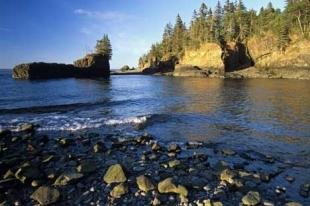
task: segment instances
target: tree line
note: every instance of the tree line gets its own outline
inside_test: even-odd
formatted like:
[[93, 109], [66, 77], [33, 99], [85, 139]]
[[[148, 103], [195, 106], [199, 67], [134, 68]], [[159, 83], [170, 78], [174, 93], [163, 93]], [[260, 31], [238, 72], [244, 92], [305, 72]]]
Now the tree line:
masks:
[[146, 62], [152, 65], [156, 65], [161, 61], [173, 58], [180, 59], [184, 54], [185, 48], [198, 49], [202, 44], [210, 42], [217, 43], [233, 41], [240, 42], [247, 42], [251, 37], [255, 36], [262, 37], [269, 33], [273, 34], [277, 39], [277, 45], [280, 51], [284, 51], [289, 44], [291, 34], [297, 34], [302, 38], [309, 38], [310, 34], [310, 0], [286, 0], [286, 5], [284, 11], [275, 8], [270, 1], [266, 7], [262, 7], [259, 12], [252, 9], [247, 9], [242, 0], [234, 1], [226, 0], [223, 6], [219, 0], [213, 10], [204, 3], [202, 3], [199, 9], [193, 11], [193, 15], [188, 28], [185, 24], [180, 15], [177, 15], [176, 20], [174, 25], [169, 23], [165, 26], [161, 41], [152, 45], [150, 51], [139, 59], [139, 65], [145, 65]]

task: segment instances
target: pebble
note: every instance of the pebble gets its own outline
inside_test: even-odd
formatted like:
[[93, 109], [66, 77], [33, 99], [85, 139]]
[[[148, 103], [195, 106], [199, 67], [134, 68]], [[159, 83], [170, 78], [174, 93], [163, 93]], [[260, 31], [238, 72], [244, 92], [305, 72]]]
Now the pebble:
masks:
[[38, 188], [31, 196], [32, 199], [36, 200], [39, 204], [43, 205], [47, 205], [55, 203], [59, 200], [60, 194], [58, 190], [57, 189], [45, 186], [42, 186]]
[[242, 203], [245, 205], [250, 206], [254, 206], [259, 204], [261, 200], [260, 198], [260, 194], [258, 192], [254, 191], [249, 191], [242, 199]]
[[103, 179], [105, 182], [109, 184], [114, 183], [118, 183], [125, 182], [127, 179], [123, 170], [122, 166], [119, 164], [113, 164], [115, 165], [111, 165], [106, 172]]

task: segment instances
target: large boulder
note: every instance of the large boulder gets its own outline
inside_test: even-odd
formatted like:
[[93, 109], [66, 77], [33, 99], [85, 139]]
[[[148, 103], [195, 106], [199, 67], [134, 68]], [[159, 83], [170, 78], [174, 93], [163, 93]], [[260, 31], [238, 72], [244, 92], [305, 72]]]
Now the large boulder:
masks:
[[12, 72], [12, 77], [16, 79], [41, 79], [60, 78], [64, 78], [73, 77], [74, 75], [74, 66], [72, 65], [63, 64], [51, 63], [35, 62], [33, 63], [21, 64], [14, 67], [13, 71]]
[[84, 58], [76, 60], [74, 63], [74, 65], [79, 71], [81, 76], [89, 76], [100, 77], [109, 76], [110, 72], [109, 58], [107, 56], [99, 54], [89, 54], [84, 57]]

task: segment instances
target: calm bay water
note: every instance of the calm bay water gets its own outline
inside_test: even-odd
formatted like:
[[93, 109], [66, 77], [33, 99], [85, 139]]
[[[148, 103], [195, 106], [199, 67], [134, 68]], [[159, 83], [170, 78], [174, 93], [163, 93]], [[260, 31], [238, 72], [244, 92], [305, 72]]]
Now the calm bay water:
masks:
[[162, 141], [171, 141], [176, 142], [188, 140], [210, 141], [226, 144], [236, 149], [255, 149], [285, 159], [300, 161], [304, 164], [310, 165], [310, 82], [294, 80], [238, 80], [179, 78], [148, 76], [113, 76], [108, 80], [65, 79], [34, 81], [18, 81], [11, 79], [10, 70], [0, 70], [0, 127], [5, 128], [14, 128], [19, 124], [25, 122], [32, 122], [40, 125], [40, 131], [57, 132], [67, 132], [88, 129], [104, 133], [122, 132], [127, 133], [150, 133]]

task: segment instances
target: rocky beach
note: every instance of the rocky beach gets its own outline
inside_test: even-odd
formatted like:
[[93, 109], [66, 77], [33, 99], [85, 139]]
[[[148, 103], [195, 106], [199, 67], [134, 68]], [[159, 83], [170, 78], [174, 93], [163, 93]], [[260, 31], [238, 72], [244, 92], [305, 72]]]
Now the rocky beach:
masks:
[[35, 204], [46, 205], [188, 205], [206, 206], [211, 205], [279, 205], [296, 206], [309, 204], [309, 168], [304, 165], [297, 165], [292, 162], [278, 159], [266, 154], [251, 150], [235, 151], [218, 143], [193, 141], [166, 144], [147, 134], [135, 136], [119, 134], [102, 135], [88, 131], [58, 136], [49, 135], [36, 131], [37, 126], [30, 124], [23, 124], [15, 131], [1, 130], [0, 135], [0, 188], [1, 194], [0, 199], [1, 205], [31, 205]]

